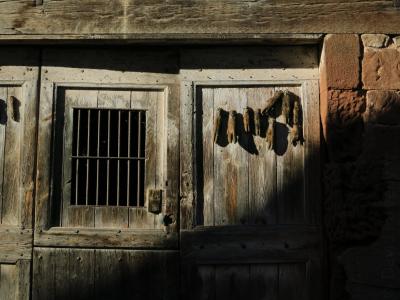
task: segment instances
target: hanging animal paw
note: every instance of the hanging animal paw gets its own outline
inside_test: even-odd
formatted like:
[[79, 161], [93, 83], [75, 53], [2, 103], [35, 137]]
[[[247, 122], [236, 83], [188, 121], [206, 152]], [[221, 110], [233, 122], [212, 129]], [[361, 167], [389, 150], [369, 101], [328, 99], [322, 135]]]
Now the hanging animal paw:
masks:
[[271, 117], [268, 120], [268, 127], [267, 131], [266, 138], [268, 145], [268, 149], [270, 150], [274, 149], [274, 142], [275, 136], [274, 138], [275, 132], [275, 119]]
[[251, 132], [250, 119], [250, 108], [246, 107], [243, 112], [243, 122], [244, 130], [246, 133], [250, 133]]
[[227, 134], [228, 142], [231, 143], [235, 143], [237, 142], [236, 127], [236, 110], [235, 112], [234, 110], [229, 112], [228, 122], [227, 129]]
[[261, 109], [257, 109], [257, 111], [255, 113], [254, 121], [255, 131], [255, 135], [257, 136], [261, 136], [261, 117], [262, 117], [261, 113]]
[[221, 125], [222, 113], [222, 109], [220, 108], [218, 108], [216, 113], [214, 125], [213, 139], [214, 143], [218, 143], [217, 142], [219, 138], [219, 134]]

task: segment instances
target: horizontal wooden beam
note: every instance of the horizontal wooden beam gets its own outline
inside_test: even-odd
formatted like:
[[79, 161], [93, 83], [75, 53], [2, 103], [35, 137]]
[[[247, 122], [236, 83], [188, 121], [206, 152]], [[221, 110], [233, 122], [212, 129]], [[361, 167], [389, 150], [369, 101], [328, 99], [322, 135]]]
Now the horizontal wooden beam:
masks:
[[34, 246], [47, 247], [63, 247], [86, 248], [119, 248], [142, 249], [177, 249], [178, 245], [178, 238], [176, 233], [167, 233], [163, 231], [148, 230], [110, 229], [67, 228], [50, 228], [52, 229], [41, 231], [35, 231], [34, 238]]
[[79, 34], [49, 35], [42, 35], [38, 34], [30, 35], [0, 35], [0, 44], [9, 44], [50, 45], [58, 44], [67, 45], [79, 44], [96, 45], [128, 45], [133, 44], [138, 45], [157, 45], [161, 44], [165, 45], [206, 44], [228, 44], [257, 45], [303, 45], [319, 43], [323, 39], [324, 34], [279, 34], [275, 33], [257, 34], [249, 34], [243, 33], [233, 34], [185, 33], [181, 34], [177, 33], [170, 34], [166, 33], [156, 34], [95, 34], [91, 35]]
[[32, 229], [20, 229], [16, 227], [6, 226], [0, 226], [0, 263], [14, 263], [19, 260], [24, 259], [30, 259], [32, 250]]
[[167, 1], [155, 0], [46, 0], [42, 3], [30, 0], [1, 0], [0, 5], [0, 39], [10, 40], [13, 35], [25, 40], [36, 40], [41, 38], [49, 40], [68, 39], [106, 39], [139, 40], [153, 36], [160, 40], [180, 37], [184, 38], [197, 34], [204, 34], [213, 39], [220, 39], [229, 34], [248, 35], [275, 33], [386, 33], [392, 34], [400, 33], [398, 0], [376, 0], [372, 1], [358, 0], [274, 0], [171, 0]]

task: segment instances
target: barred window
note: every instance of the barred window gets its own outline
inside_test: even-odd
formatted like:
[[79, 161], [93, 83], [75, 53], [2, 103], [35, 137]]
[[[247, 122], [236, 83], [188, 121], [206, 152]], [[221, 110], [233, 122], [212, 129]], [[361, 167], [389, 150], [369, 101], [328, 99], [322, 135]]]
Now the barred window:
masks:
[[83, 108], [73, 107], [72, 169], [71, 205], [128, 206], [144, 207], [145, 164], [146, 110]]

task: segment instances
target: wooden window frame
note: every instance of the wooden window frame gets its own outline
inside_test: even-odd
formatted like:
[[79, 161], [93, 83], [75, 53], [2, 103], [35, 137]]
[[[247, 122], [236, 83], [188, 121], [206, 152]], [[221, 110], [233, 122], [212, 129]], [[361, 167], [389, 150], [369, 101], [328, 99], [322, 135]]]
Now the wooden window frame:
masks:
[[[41, 105], [39, 111], [37, 183], [35, 214], [34, 246], [71, 247], [122, 248], [155, 248], [176, 249], [178, 245], [177, 223], [176, 219], [178, 212], [178, 190], [179, 179], [177, 175], [179, 171], [179, 143], [176, 142], [179, 135], [179, 110], [178, 86], [174, 75], [154, 74], [147, 75], [142, 79], [137, 79], [137, 73], [124, 73], [124, 77], [107, 77], [107, 71], [99, 70], [100, 75], [88, 82], [81, 79], [83, 75], [80, 69], [74, 68], [68, 69], [69, 73], [65, 76], [58, 74], [58, 67], [48, 66], [44, 63], [42, 67], [42, 72], [48, 75], [42, 80], [41, 91]], [[61, 227], [54, 223], [52, 216], [54, 202], [52, 204], [54, 186], [51, 177], [53, 165], [49, 159], [52, 147], [53, 121], [53, 115], [59, 91], [68, 88], [84, 88], [136, 90], [155, 90], [163, 92], [165, 104], [164, 111], [165, 122], [164, 134], [170, 138], [165, 140], [163, 156], [169, 160], [164, 159], [161, 167], [163, 174], [160, 183], [164, 192], [162, 213], [156, 216], [159, 224], [153, 229], [122, 228]], [[166, 215], [173, 219], [172, 223], [164, 225], [163, 219]], [[134, 208], [142, 211], [148, 208]]]

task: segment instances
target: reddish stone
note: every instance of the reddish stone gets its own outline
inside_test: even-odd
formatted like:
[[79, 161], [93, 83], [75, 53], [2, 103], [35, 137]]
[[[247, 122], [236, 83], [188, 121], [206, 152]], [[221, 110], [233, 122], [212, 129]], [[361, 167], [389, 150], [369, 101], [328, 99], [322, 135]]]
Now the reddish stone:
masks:
[[365, 50], [362, 66], [362, 79], [365, 89], [375, 89], [379, 90], [396, 89], [400, 89], [400, 51], [394, 48], [376, 49], [369, 48]]
[[362, 115], [365, 110], [365, 94], [359, 91], [344, 90], [346, 91], [333, 90], [329, 90], [326, 95], [327, 95], [325, 101], [327, 104], [326, 118], [322, 120], [324, 128], [324, 132], [329, 154], [332, 161], [343, 161], [355, 158], [360, 153], [362, 144], [363, 122]]
[[365, 122], [377, 123], [387, 125], [400, 125], [400, 93], [392, 91], [383, 91], [376, 90], [372, 91], [367, 91], [367, 110], [365, 116]]
[[359, 65], [360, 57], [360, 43], [359, 36], [354, 34], [330, 34], [325, 37], [322, 54], [320, 70], [321, 72], [321, 88], [344, 89], [349, 89], [358, 87], [359, 83], [359, 77], [360, 69]]

